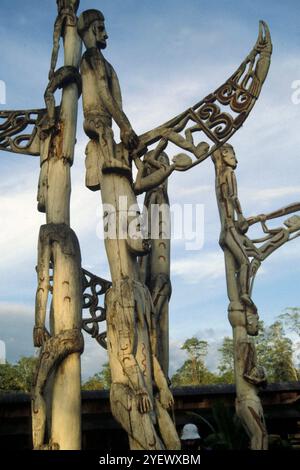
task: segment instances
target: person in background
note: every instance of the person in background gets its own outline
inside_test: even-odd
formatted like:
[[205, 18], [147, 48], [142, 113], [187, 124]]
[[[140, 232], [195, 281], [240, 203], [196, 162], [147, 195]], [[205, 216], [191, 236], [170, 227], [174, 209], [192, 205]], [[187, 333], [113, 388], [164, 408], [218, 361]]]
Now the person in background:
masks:
[[200, 443], [201, 437], [199, 434], [197, 426], [191, 423], [187, 423], [189, 424], [184, 425], [181, 435], [181, 440], [182, 450], [187, 450], [191, 452], [195, 452], [200, 450]]

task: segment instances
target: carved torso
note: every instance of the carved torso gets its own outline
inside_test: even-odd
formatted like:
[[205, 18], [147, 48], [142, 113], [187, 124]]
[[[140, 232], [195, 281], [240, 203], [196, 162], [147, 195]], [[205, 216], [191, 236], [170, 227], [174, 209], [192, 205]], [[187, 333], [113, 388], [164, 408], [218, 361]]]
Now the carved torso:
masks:
[[[83, 106], [85, 119], [91, 115], [102, 117], [105, 123], [111, 126], [111, 117], [105, 106], [101, 97], [101, 80], [105, 81], [112, 95], [113, 95], [112, 77], [113, 71], [112, 67], [99, 52], [96, 48], [90, 48], [84, 54], [81, 63], [81, 72], [84, 77], [82, 94], [83, 98]], [[98, 77], [95, 72], [93, 63], [101, 62], [103, 66], [104, 74], [102, 77]]]
[[224, 229], [229, 226], [233, 226], [235, 219], [235, 211], [233, 202], [232, 198], [238, 195], [234, 193], [235, 181], [235, 176], [234, 172], [231, 168], [228, 167], [220, 169], [217, 168], [216, 181], [216, 192], [218, 204], [219, 213], [222, 227]]

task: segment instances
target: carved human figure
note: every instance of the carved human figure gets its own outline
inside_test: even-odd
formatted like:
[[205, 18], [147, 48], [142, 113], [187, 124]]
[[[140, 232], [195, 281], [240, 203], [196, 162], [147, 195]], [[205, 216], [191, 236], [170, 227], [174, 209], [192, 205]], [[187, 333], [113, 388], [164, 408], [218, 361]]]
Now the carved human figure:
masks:
[[165, 377], [155, 354], [156, 344], [156, 332], [154, 308], [150, 294], [146, 286], [138, 281], [130, 279], [124, 279], [114, 283], [106, 296], [107, 320], [107, 340], [109, 357], [112, 376], [112, 383], [110, 392], [112, 413], [129, 435], [130, 449], [141, 450], [160, 450], [165, 448], [175, 450], [180, 448], [180, 444], [175, 427], [167, 410], [173, 407], [174, 402]]
[[[171, 235], [169, 202], [167, 186], [167, 178], [163, 183], [146, 192], [144, 203], [144, 207], [145, 213], [143, 219], [146, 226], [147, 236], [151, 241], [151, 249], [150, 253], [140, 258], [141, 270], [142, 278], [149, 289], [155, 308], [158, 351], [158, 359], [166, 377], [168, 377], [169, 367], [169, 302], [171, 295], [172, 289], [170, 277], [170, 239]], [[163, 151], [166, 143], [162, 142], [156, 149], [147, 153], [144, 158], [144, 166], [143, 177], [145, 178], [155, 172], [158, 165], [165, 165], [168, 169], [170, 166], [168, 155]]]
[[221, 224], [221, 230], [219, 242], [224, 252], [225, 260], [227, 283], [228, 297], [233, 306], [235, 304], [240, 304], [239, 308], [244, 309], [246, 313], [248, 334], [257, 335], [258, 319], [256, 306], [250, 296], [250, 266], [251, 262], [248, 249], [251, 248], [251, 256], [255, 256], [258, 260], [262, 257], [257, 249], [245, 235], [249, 227], [248, 223], [243, 214], [238, 195], [236, 179], [234, 170], [236, 169], [237, 161], [233, 147], [229, 144], [226, 144], [214, 152], [212, 157], [215, 165], [216, 177], [216, 193]]
[[[45, 94], [45, 98], [47, 109], [37, 124], [40, 143], [39, 151], [41, 162], [38, 196], [38, 210], [45, 212], [47, 225], [41, 227], [39, 243], [38, 278], [38, 289], [36, 297], [36, 323], [34, 331], [34, 345], [40, 348], [40, 357], [33, 390], [32, 413], [32, 424], [34, 448], [58, 448], [62, 450], [79, 450], [81, 446], [81, 389], [80, 354], [83, 349], [83, 340], [81, 334], [82, 278], [80, 249], [76, 236], [70, 228], [70, 209], [71, 177], [70, 170], [73, 160], [76, 137], [76, 130], [78, 99], [80, 92], [79, 64], [82, 44], [77, 32], [77, 20], [76, 13], [80, 0], [57, 0], [58, 16], [55, 23], [53, 52], [49, 77], [50, 81]], [[60, 37], [64, 40], [64, 66], [55, 72], [57, 54]], [[53, 292], [50, 312], [49, 335], [45, 328], [45, 317], [47, 301], [49, 291]], [[55, 108], [54, 94], [57, 88], [62, 88], [62, 97], [60, 106]], [[49, 285], [49, 277], [50, 261], [53, 269], [53, 285]], [[48, 443], [44, 443], [46, 422], [48, 427]]]
[[[131, 449], [175, 449], [181, 447], [175, 428], [167, 411], [173, 404], [173, 398], [156, 357], [155, 329], [151, 328], [154, 317], [152, 300], [147, 288], [141, 281], [137, 257], [149, 252], [149, 242], [143, 238], [139, 223], [139, 214], [132, 176], [130, 152], [138, 145], [138, 139], [122, 109], [122, 102], [120, 88], [117, 76], [112, 67], [103, 57], [102, 51], [106, 46], [107, 34], [105, 28], [103, 14], [96, 10], [89, 10], [82, 13], [78, 21], [78, 31], [87, 49], [82, 58], [81, 67], [83, 86], [84, 130], [91, 139], [87, 147], [87, 185], [93, 190], [101, 188], [101, 195], [104, 208], [105, 243], [112, 279], [112, 286], [106, 294], [107, 342], [112, 377], [111, 396], [111, 407], [114, 415], [128, 433]], [[124, 147], [115, 145], [112, 129], [112, 118], [119, 127]], [[151, 185], [160, 184], [168, 174], [161, 164]], [[154, 380], [159, 391], [159, 397], [154, 397], [152, 381]], [[130, 230], [132, 222], [136, 222], [134, 235]], [[143, 181], [139, 180], [139, 188], [143, 189]], [[144, 164], [138, 159], [137, 166]], [[155, 428], [156, 424], [159, 428], [159, 435]]]
[[235, 375], [236, 389], [236, 412], [242, 423], [250, 439], [250, 444], [251, 450], [268, 450], [268, 435], [262, 405], [258, 393], [258, 389], [265, 386], [267, 382], [265, 371], [257, 362], [256, 349], [254, 344], [252, 338], [247, 337], [246, 330], [241, 324], [240, 312], [231, 310], [230, 314], [233, 328], [234, 346]]
[[[80, 355], [83, 350], [83, 339], [81, 331], [82, 277], [80, 250], [78, 241], [74, 232], [66, 224], [48, 224], [41, 227], [39, 237], [37, 274], [38, 278], [38, 284], [36, 296], [35, 325], [33, 334], [34, 346], [41, 348], [33, 389], [32, 407], [33, 433], [33, 443], [35, 449], [59, 449], [60, 435], [64, 428], [76, 424], [78, 417], [71, 412], [78, 406], [80, 410], [80, 388], [77, 398], [77, 403], [68, 399], [68, 395], [73, 386], [70, 380], [69, 389], [65, 389], [65, 409], [70, 407], [67, 423], [56, 424], [55, 429], [51, 431], [51, 413], [47, 412], [46, 400], [44, 394], [45, 388], [50, 378], [50, 374], [55, 371], [67, 356]], [[51, 304], [49, 321], [51, 334], [47, 330], [46, 323], [47, 305], [50, 291], [53, 293]], [[70, 442], [68, 448], [80, 448], [81, 434], [78, 428], [76, 442]], [[45, 444], [45, 431], [47, 421], [50, 428], [50, 442]], [[73, 370], [72, 380], [80, 381], [80, 365], [78, 361], [77, 378]], [[58, 402], [53, 404], [50, 399], [50, 409], [61, 406]], [[54, 273], [50, 277], [50, 264]]]
[[[70, 180], [69, 170], [73, 162], [75, 144], [78, 101], [81, 91], [81, 80], [78, 69], [81, 56], [82, 44], [77, 32], [77, 18], [76, 13], [79, 6], [79, 0], [57, 0], [58, 14], [54, 26], [52, 55], [49, 76], [49, 81], [44, 94], [46, 112], [38, 124], [38, 132], [40, 143], [39, 155], [41, 167], [38, 190], [38, 211], [47, 213], [47, 222], [68, 223], [69, 217]], [[64, 45], [64, 65], [55, 71], [61, 37]], [[63, 89], [61, 107], [56, 107], [54, 94], [59, 87]]]
[[[295, 203], [266, 214], [244, 218], [238, 198], [236, 178], [234, 173], [237, 163], [233, 147], [227, 144], [214, 152], [213, 157], [216, 173], [216, 191], [221, 223], [220, 245], [224, 251], [225, 259], [227, 288], [230, 302], [228, 310], [230, 322], [233, 328], [235, 373], [237, 394], [236, 403], [236, 410], [251, 440], [251, 450], [267, 449], [268, 441], [262, 406], [258, 394], [258, 388], [266, 384], [265, 370], [257, 363], [255, 346], [252, 340], [247, 336], [258, 334], [258, 316], [251, 298], [254, 280], [257, 272], [263, 260], [284, 244], [300, 235], [300, 215], [293, 215], [284, 221], [283, 226], [269, 228], [266, 221], [294, 213], [300, 210], [300, 203]], [[260, 222], [264, 236], [257, 238], [250, 238], [247, 233], [249, 227]]]
[[77, 19], [76, 14], [79, 8], [80, 0], [57, 0], [58, 15], [55, 22], [54, 26], [53, 39], [53, 47], [51, 59], [51, 64], [49, 74], [49, 81], [52, 80], [57, 63], [59, 48], [59, 44], [60, 40], [63, 35], [63, 30], [65, 25], [72, 26], [76, 27]]
[[220, 245], [224, 252], [228, 297], [230, 301], [228, 309], [229, 320], [233, 329], [235, 378], [237, 395], [236, 402], [236, 410], [251, 440], [251, 450], [261, 450], [267, 448], [267, 434], [262, 407], [258, 394], [258, 386], [263, 386], [266, 382], [265, 374], [262, 368], [258, 365], [256, 360], [255, 345], [248, 335], [258, 335], [258, 317], [256, 308], [250, 296], [251, 264], [250, 256], [257, 260], [261, 259], [261, 255], [253, 243], [246, 235], [249, 225], [243, 214], [238, 197], [237, 184], [234, 171], [237, 165], [234, 149], [230, 144], [226, 144], [213, 153], [212, 158], [215, 166], [216, 178], [216, 194], [221, 224]]

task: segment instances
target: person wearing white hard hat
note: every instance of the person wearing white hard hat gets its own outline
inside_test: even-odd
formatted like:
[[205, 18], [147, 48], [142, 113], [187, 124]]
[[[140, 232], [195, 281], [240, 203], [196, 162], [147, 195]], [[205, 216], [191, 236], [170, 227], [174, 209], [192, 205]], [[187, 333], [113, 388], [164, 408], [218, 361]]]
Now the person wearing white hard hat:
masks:
[[198, 430], [197, 426], [191, 423], [188, 423], [183, 427], [180, 439], [181, 439], [182, 449], [188, 450], [191, 451], [199, 451], [200, 449], [200, 443], [201, 437], [198, 431]]

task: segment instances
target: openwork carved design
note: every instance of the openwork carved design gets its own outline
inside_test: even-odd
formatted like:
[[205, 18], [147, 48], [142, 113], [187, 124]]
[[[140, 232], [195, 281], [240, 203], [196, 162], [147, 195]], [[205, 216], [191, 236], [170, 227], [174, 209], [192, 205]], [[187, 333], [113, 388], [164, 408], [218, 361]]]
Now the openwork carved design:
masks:
[[46, 113], [46, 109], [32, 109], [28, 110], [0, 111], [0, 150], [11, 152], [31, 155], [36, 156], [40, 154], [38, 134], [38, 127]]
[[[183, 172], [204, 160], [229, 139], [244, 123], [258, 98], [268, 72], [272, 50], [271, 36], [267, 25], [261, 20], [257, 42], [250, 53], [230, 78], [215, 91], [187, 110], [166, 123], [140, 136], [140, 145], [136, 153], [140, 156], [144, 154], [148, 146], [162, 139], [166, 139], [176, 145], [194, 154], [196, 160], [183, 168]], [[205, 138], [209, 140], [209, 144], [201, 143], [197, 145], [194, 141], [193, 134], [197, 132], [205, 133]]]
[[100, 332], [99, 327], [99, 323], [106, 321], [106, 312], [104, 307], [99, 306], [100, 297], [104, 295], [111, 286], [111, 282], [97, 276], [82, 268], [83, 278], [83, 309], [89, 310], [90, 318], [84, 318], [82, 321], [82, 328], [89, 334], [105, 349], [107, 349], [106, 338], [106, 331]]

